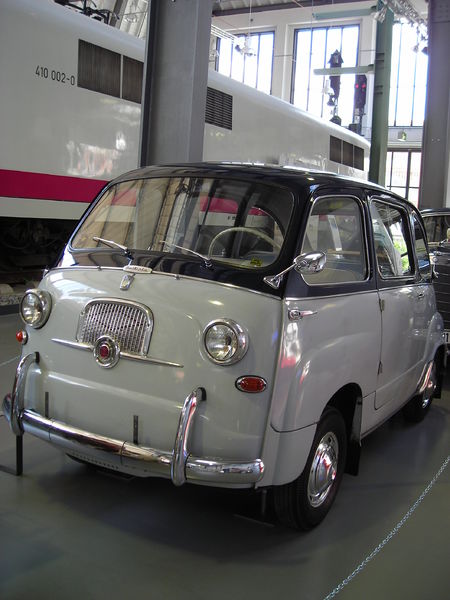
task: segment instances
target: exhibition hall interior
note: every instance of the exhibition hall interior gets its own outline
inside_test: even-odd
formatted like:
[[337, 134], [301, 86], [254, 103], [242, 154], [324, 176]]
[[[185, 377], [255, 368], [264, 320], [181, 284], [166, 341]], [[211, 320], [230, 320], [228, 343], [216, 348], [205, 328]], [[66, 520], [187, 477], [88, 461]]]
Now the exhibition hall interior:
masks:
[[5, 600], [146, 598], [176, 600], [299, 598], [303, 600], [443, 600], [449, 598], [450, 472], [450, 176], [450, 2], [446, 0], [0, 0], [0, 458], [0, 599]]

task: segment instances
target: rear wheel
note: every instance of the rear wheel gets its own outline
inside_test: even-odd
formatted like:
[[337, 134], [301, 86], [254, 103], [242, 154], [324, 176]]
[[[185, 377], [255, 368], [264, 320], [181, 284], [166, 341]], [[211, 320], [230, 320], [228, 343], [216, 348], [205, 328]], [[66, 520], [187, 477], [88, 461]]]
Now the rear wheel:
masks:
[[345, 469], [347, 450], [347, 439], [345, 423], [339, 411], [333, 408], [327, 408], [318, 425], [309, 456], [302, 474], [293, 482], [274, 488], [274, 508], [279, 521], [290, 527], [307, 530], [319, 524], [325, 517], [335, 499]]
[[423, 420], [430, 408], [433, 397], [437, 387], [437, 369], [436, 362], [434, 362], [427, 385], [423, 394], [414, 397], [403, 407], [403, 414], [406, 421], [413, 422], [419, 422]]

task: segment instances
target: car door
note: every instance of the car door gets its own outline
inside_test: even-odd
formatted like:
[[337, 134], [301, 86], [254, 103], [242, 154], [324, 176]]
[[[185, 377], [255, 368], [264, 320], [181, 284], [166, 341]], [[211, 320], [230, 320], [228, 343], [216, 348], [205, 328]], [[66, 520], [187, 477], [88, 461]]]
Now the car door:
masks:
[[286, 291], [286, 310], [284, 336], [281, 345], [280, 365], [274, 394], [277, 398], [272, 417], [272, 426], [279, 431], [296, 430], [317, 422], [327, 402], [346, 385], [358, 385], [363, 399], [375, 394], [381, 342], [381, 318], [375, 278], [370, 265], [367, 236], [368, 214], [359, 189], [339, 190], [318, 189], [311, 201], [299, 250], [300, 254], [323, 252], [326, 256], [325, 267], [320, 272], [299, 274], [293, 270], [289, 275]]
[[399, 406], [414, 393], [420, 374], [421, 367], [420, 358], [421, 353], [420, 314], [425, 295], [417, 275], [416, 264], [407, 208], [395, 200], [384, 195], [379, 197], [372, 197], [370, 203], [374, 249], [377, 271], [378, 290], [381, 312], [381, 348], [375, 404], [375, 408], [379, 409], [391, 402]]

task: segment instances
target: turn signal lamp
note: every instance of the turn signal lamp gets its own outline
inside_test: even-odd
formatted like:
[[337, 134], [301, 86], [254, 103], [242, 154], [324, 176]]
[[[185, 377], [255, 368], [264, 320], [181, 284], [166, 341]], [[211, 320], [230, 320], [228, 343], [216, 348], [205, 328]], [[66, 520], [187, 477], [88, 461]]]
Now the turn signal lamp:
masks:
[[21, 330], [16, 333], [16, 339], [19, 343], [23, 345], [27, 343], [28, 339], [28, 335], [26, 331], [25, 330]]

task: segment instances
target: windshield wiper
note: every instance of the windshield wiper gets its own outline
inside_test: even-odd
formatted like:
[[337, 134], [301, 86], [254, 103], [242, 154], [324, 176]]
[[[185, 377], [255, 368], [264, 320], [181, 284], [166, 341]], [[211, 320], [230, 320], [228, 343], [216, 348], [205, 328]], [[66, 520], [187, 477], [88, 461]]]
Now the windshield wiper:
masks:
[[203, 260], [206, 268], [210, 268], [212, 267], [212, 263], [210, 258], [211, 257], [202, 255], [202, 254], [185, 247], [169, 242], [165, 240], [161, 240], [161, 243], [178, 249], [183, 250], [200, 258]]
[[95, 241], [100, 242], [111, 248], [116, 249], [120, 249], [124, 254], [126, 256], [130, 258], [134, 258], [132, 254], [127, 247], [116, 242], [112, 240], [108, 240], [100, 237], [94, 236], [92, 239]]

